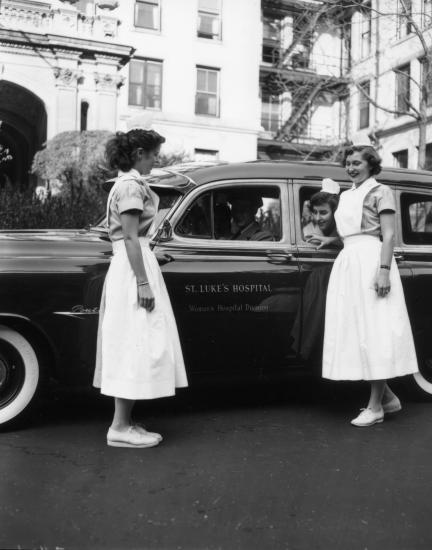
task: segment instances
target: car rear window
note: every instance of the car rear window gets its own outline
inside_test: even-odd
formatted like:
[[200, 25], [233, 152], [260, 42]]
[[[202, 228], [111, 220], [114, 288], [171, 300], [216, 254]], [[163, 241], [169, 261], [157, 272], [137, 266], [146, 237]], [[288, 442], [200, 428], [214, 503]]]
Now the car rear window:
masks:
[[401, 200], [402, 234], [404, 243], [409, 244], [432, 244], [432, 196], [410, 193], [401, 193]]

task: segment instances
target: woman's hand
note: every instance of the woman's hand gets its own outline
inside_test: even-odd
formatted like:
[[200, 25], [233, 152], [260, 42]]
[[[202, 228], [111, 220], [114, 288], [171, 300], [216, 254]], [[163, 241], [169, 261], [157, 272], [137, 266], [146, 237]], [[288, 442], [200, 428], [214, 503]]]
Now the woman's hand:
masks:
[[390, 275], [389, 270], [385, 269], [380, 269], [377, 277], [375, 283], [375, 289], [377, 293], [378, 297], [385, 297], [389, 293], [391, 288], [390, 283]]
[[155, 298], [151, 289], [147, 283], [146, 285], [140, 285], [136, 288], [138, 288], [138, 302], [139, 306], [144, 308], [150, 312], [154, 309], [155, 305]]
[[306, 242], [310, 243], [314, 245], [318, 245], [316, 247], [317, 250], [329, 245], [335, 242], [338, 239], [335, 237], [330, 237], [322, 235], [316, 234], [311, 234], [306, 237]]

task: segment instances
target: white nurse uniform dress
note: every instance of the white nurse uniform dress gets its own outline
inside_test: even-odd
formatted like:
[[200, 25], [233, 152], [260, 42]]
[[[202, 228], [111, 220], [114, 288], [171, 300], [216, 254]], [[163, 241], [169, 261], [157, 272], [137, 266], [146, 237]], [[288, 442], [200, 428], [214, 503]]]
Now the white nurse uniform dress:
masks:
[[327, 291], [322, 374], [324, 378], [335, 380], [378, 380], [416, 373], [418, 368], [411, 327], [407, 312], [400, 276], [394, 257], [391, 262], [390, 277], [391, 290], [386, 297], [378, 297], [374, 285], [381, 264], [380, 213], [386, 210], [396, 211], [391, 189], [370, 178], [357, 188], [354, 186], [341, 194], [339, 205], [335, 213], [336, 224], [339, 236], [343, 239], [344, 247], [336, 259], [331, 274]]
[[[109, 195], [107, 209], [109, 234], [113, 248], [113, 257], [106, 277], [100, 311], [96, 365], [93, 386], [100, 388], [102, 394], [132, 400], [156, 398], [173, 395], [176, 387], [187, 387], [187, 378], [176, 324], [170, 301], [157, 259], [149, 247], [147, 235], [157, 211], [159, 198], [135, 169], [125, 173], [121, 172]], [[133, 209], [140, 211], [138, 233], [146, 274], [155, 298], [155, 309], [150, 312], [138, 305], [137, 280], [128, 259], [121, 227], [120, 214]]]

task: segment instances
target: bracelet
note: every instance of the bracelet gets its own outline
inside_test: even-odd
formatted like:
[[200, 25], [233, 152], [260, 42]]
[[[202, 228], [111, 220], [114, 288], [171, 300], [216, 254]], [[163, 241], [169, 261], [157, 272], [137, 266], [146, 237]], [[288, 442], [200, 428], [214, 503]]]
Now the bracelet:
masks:
[[390, 266], [389, 265], [381, 264], [380, 267], [381, 269], [385, 269], [390, 270]]
[[137, 286], [140, 286], [149, 285], [149, 282], [147, 281], [145, 282], [143, 282], [137, 283]]

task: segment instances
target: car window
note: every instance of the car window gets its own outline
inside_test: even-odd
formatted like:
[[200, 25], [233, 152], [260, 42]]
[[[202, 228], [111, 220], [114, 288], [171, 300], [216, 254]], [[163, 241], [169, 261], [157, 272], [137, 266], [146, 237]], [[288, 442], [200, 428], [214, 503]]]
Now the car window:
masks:
[[402, 193], [400, 198], [401, 202], [402, 234], [404, 243], [409, 244], [432, 244], [432, 196], [409, 193]]
[[191, 203], [175, 228], [175, 232], [182, 237], [219, 240], [254, 241], [280, 241], [282, 237], [281, 222], [281, 210], [280, 191], [277, 186], [246, 186], [238, 184], [204, 192]]
[[310, 203], [310, 200], [313, 195], [321, 190], [320, 186], [315, 187], [309, 186], [305, 186], [300, 188], [299, 193], [299, 201], [300, 209], [299, 216], [301, 221], [302, 237], [304, 241], [307, 236], [317, 231], [314, 222], [312, 210]]

